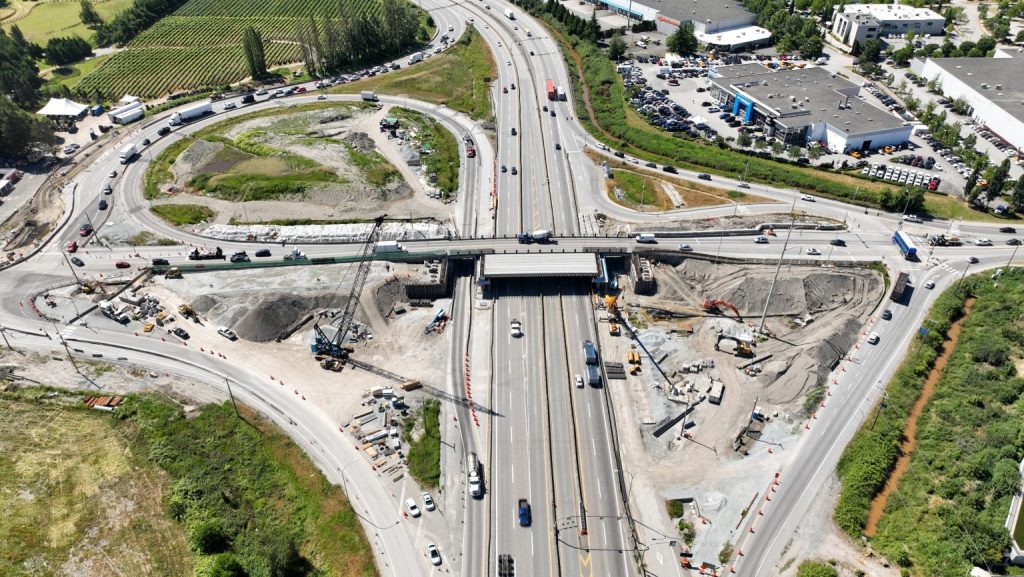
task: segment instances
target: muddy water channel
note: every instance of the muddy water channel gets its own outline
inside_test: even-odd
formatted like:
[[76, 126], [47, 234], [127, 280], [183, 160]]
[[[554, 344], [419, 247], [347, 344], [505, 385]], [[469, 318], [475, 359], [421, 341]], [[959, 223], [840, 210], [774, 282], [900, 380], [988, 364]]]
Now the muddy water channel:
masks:
[[916, 446], [916, 432], [918, 420], [924, 408], [934, 393], [936, 385], [957, 343], [963, 323], [967, 317], [976, 299], [971, 298], [965, 302], [964, 313], [957, 321], [952, 324], [941, 352], [927, 378], [920, 394], [911, 409], [905, 424], [899, 457], [882, 491], [873, 498], [864, 534], [870, 537], [875, 536], [878, 523], [884, 514], [884, 510], [890, 496], [896, 489], [909, 464], [910, 459]]

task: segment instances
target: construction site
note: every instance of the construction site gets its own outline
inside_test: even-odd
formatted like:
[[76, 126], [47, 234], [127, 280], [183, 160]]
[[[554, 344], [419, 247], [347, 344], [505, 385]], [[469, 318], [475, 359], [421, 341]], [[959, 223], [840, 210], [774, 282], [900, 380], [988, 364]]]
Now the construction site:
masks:
[[649, 519], [654, 518], [670, 534], [678, 519], [668, 519], [665, 502], [678, 499], [687, 503], [685, 519], [698, 530], [691, 552], [698, 558], [714, 559], [749, 510], [750, 496], [763, 489], [761, 482], [784, 464], [807, 419], [812, 419], [830, 373], [853, 347], [864, 324], [883, 298], [884, 280], [877, 271], [864, 267], [825, 267], [807, 264], [751, 264], [727, 258], [719, 262], [670, 254], [653, 253], [633, 257], [630, 278], [620, 293], [594, 298], [599, 320], [606, 324], [601, 344], [625, 460], [649, 491], [637, 500]]

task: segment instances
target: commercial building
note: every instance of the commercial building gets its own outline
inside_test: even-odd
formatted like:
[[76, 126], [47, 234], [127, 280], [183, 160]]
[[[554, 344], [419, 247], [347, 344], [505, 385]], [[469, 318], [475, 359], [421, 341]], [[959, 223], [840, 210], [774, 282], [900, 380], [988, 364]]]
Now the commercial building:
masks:
[[819, 67], [775, 71], [756, 62], [732, 66], [720, 66], [711, 76], [711, 93], [717, 100], [721, 108], [732, 113], [740, 120], [763, 128], [766, 136], [777, 138], [787, 144], [805, 146], [812, 142], [821, 142], [831, 152], [842, 153], [904, 143], [908, 141], [913, 127], [888, 111], [875, 107], [858, 98], [860, 87]]
[[923, 61], [917, 60], [911, 61], [911, 69], [922, 78], [936, 81], [947, 99], [964, 99], [971, 108], [970, 115], [977, 122], [1018, 150], [1024, 150], [1024, 58], [929, 58]]
[[666, 34], [673, 34], [683, 22], [693, 23], [695, 35], [700, 42], [726, 50], [735, 50], [768, 43], [771, 38], [770, 32], [755, 25], [757, 16], [746, 9], [736, 0], [643, 0], [643, 2], [630, 0], [591, 0], [598, 8], [609, 10], [635, 20], [655, 21], [659, 32]]
[[850, 4], [841, 7], [837, 6], [833, 19], [831, 33], [834, 39], [850, 50], [870, 39], [883, 38], [890, 35], [912, 32], [919, 35], [940, 35], [944, 32], [945, 21], [944, 17], [929, 9], [897, 4]]

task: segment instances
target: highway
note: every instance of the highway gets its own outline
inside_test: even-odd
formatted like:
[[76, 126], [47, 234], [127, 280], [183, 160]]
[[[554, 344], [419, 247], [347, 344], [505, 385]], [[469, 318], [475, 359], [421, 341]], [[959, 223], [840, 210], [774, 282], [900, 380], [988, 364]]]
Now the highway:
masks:
[[[514, 555], [518, 575], [627, 576], [639, 574], [623, 491], [622, 473], [611, 431], [610, 403], [604, 386], [576, 388], [573, 376], [586, 374], [582, 342], [599, 342], [589, 284], [570, 280], [501, 281], [488, 290], [494, 306], [481, 312], [472, 308], [473, 280], [465, 276], [456, 282], [448, 385], [458, 426], [445, 466], [445, 503], [464, 523], [445, 554], [446, 568], [465, 575], [496, 575], [498, 554]], [[267, 246], [279, 260], [284, 250], [266, 243], [214, 241], [171, 226], [152, 214], [142, 194], [145, 169], [156, 155], [180, 138], [229, 117], [257, 110], [317, 101], [316, 92], [282, 99], [266, 99], [177, 128], [167, 137], [155, 138], [155, 128], [129, 132], [94, 156], [66, 196], [69, 220], [33, 257], [0, 272], [0, 290], [10, 297], [0, 302], [0, 322], [16, 348], [63, 352], [62, 338], [77, 356], [103, 355], [103, 359], [183, 376], [219, 388], [230, 381], [236, 395], [284, 428], [351, 497], [374, 548], [381, 575], [429, 575], [434, 570], [421, 555], [428, 533], [419, 521], [402, 519], [399, 507], [370, 468], [325, 415], [241, 359], [211, 357], [174, 342], [135, 338], [125, 331], [101, 326], [57, 326], [40, 321], [27, 306], [28, 295], [72, 280], [72, 273], [130, 276], [157, 257], [186, 264], [186, 244], [221, 247], [228, 253]], [[435, 117], [458, 137], [472, 136], [478, 150], [478, 158], [461, 162], [459, 203], [453, 216], [460, 238], [404, 242], [411, 253], [441, 255], [452, 250], [532, 251], [677, 250], [684, 242], [701, 255], [776, 261], [782, 252], [786, 231], [779, 229], [767, 244], [753, 244], [753, 234], [720, 237], [706, 232], [670, 238], [660, 234], [657, 245], [641, 246], [629, 238], [597, 237], [586, 215], [596, 210], [635, 224], [639, 230], [657, 230], [662, 215], [638, 214], [609, 202], [599, 172], [583, 154], [586, 147], [612, 158], [576, 121], [569, 79], [559, 47], [539, 23], [508, 3], [422, 1], [441, 31], [452, 25], [456, 38], [471, 19], [495, 55], [499, 75], [491, 87], [498, 129], [491, 135], [467, 117], [447, 108], [402, 97], [379, 95], [382, 103], [410, 107]], [[801, 211], [846, 222], [845, 232], [793, 231], [783, 258], [827, 262], [883, 260], [891, 272], [910, 271], [914, 288], [908, 305], [894, 305], [894, 321], [873, 325], [883, 343], [856, 348], [827, 405], [804, 435], [756, 532], [745, 537], [735, 567], [741, 575], [770, 576], [814, 496], [831, 473], [846, 443], [869, 413], [936, 295], [968, 273], [1006, 265], [1013, 250], [993, 225], [943, 222], [907, 223], [897, 214], [884, 214], [825, 199], [804, 202], [796, 191], [754, 184], [751, 192], [771, 199], [771, 203], [698, 209], [675, 214], [697, 219], [735, 214], [784, 216], [792, 203]], [[460, 368], [473, 339], [490, 339], [490, 365], [490, 421], [485, 438], [469, 423]], [[88, 223], [100, 232], [116, 207], [146, 230], [184, 243], [175, 247], [101, 247], [77, 232]], [[478, 453], [486, 464], [484, 497], [476, 500], [466, 495], [464, 466], [468, 453]], [[986, 236], [997, 243], [992, 247], [929, 248], [926, 235], [956, 230], [969, 241]], [[922, 253], [922, 262], [905, 262], [890, 242], [898, 227], [912, 235]], [[312, 257], [356, 255], [357, 244], [290, 244]], [[153, 142], [135, 163], [120, 166], [116, 149], [148, 136]], [[514, 234], [535, 229], [550, 229], [557, 237], [551, 245], [519, 245]], [[82, 243], [83, 267], [69, 265], [63, 249], [70, 240]], [[532, 504], [532, 524], [520, 527], [515, 504], [524, 497]], [[547, 79], [570, 92], [568, 101], [549, 101], [545, 87]], [[491, 334], [477, 335], [470, 328], [475, 315], [487, 316]], [[677, 575], [672, 559], [662, 566], [648, 565], [650, 575]], [[492, 224], [488, 208], [496, 177], [499, 204]], [[100, 191], [116, 168], [113, 195]], [[511, 336], [512, 319], [522, 322], [523, 336]], [[733, 188], [738, 181], [716, 176], [713, 183]], [[359, 96], [330, 94], [328, 100], [357, 101]], [[515, 11], [516, 21], [502, 16], [506, 7]], [[696, 179], [696, 173], [680, 170], [680, 178]], [[130, 269], [114, 268], [119, 259], [132, 264]], [[937, 284], [933, 291], [922, 288], [929, 279]], [[99, 210], [101, 198], [113, 207]], [[981, 260], [968, 268], [969, 255]], [[830, 245], [838, 236], [846, 246]]]

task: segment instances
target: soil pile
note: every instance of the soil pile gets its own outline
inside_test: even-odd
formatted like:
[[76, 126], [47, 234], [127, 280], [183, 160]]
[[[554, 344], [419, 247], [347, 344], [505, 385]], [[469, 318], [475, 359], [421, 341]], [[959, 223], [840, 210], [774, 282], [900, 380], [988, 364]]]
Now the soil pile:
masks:
[[329, 308], [340, 308], [344, 306], [348, 296], [332, 293], [252, 293], [248, 295], [241, 295], [234, 293], [224, 295], [213, 293], [197, 297], [191, 304], [194, 309], [220, 325], [226, 326], [236, 332], [240, 338], [257, 342], [265, 342], [273, 340], [300, 320], [312, 313]]
[[345, 136], [344, 140], [356, 150], [360, 152], [367, 153], [376, 150], [376, 145], [369, 135], [364, 132], [352, 132]]

